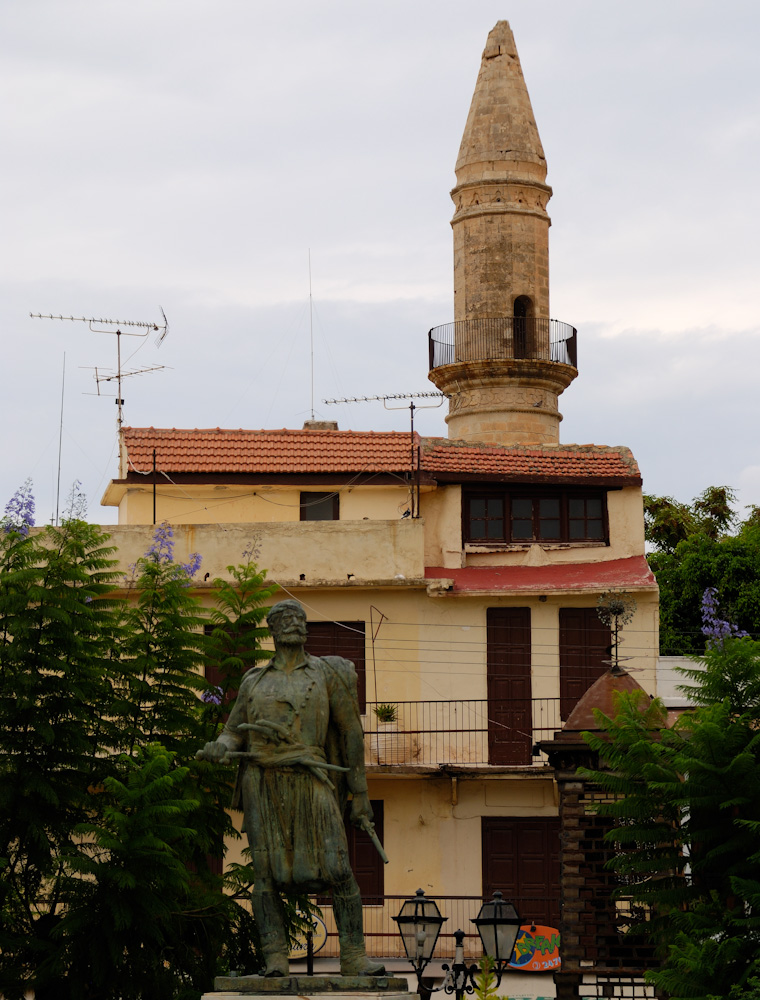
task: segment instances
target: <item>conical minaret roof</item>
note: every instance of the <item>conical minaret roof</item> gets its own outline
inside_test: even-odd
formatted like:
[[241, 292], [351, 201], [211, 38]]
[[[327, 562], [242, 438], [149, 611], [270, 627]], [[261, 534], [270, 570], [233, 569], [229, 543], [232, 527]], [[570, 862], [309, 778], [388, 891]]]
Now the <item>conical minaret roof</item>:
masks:
[[455, 168], [459, 185], [487, 172], [513, 176], [517, 173], [533, 179], [544, 180], [546, 176], [546, 161], [512, 32], [507, 21], [499, 21], [489, 34], [482, 58], [481, 65]]

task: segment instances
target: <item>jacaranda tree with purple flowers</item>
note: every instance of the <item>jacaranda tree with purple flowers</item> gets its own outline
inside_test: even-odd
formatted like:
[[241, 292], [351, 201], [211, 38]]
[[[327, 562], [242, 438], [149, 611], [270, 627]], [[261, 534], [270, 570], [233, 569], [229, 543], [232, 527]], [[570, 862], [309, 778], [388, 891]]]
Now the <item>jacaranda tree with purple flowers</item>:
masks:
[[35, 502], [32, 490], [32, 479], [27, 479], [15, 492], [6, 505], [3, 516], [0, 520], [0, 527], [5, 534], [16, 533], [26, 537], [35, 523]]
[[731, 637], [744, 638], [750, 636], [747, 632], [739, 628], [736, 624], [720, 617], [718, 594], [716, 587], [707, 587], [703, 594], [701, 607], [702, 617], [702, 632], [706, 639], [707, 648], [719, 647], [723, 645], [726, 639]]
[[724, 618], [733, 621], [738, 630], [756, 637], [760, 636], [760, 512], [752, 507], [742, 520], [734, 513], [735, 495], [727, 487], [709, 487], [690, 504], [682, 504], [668, 497], [645, 497], [646, 535], [653, 549], [648, 558], [660, 589], [660, 652], [669, 655], [700, 655], [705, 649], [705, 635], [702, 630], [702, 608], [705, 591], [714, 590], [719, 596]]
[[[0, 995], [17, 1000], [32, 988], [38, 1000], [81, 997], [108, 1000], [175, 1000], [202, 992], [225, 967], [255, 969], [255, 929], [247, 912], [224, 892], [218, 865], [223, 839], [231, 831], [226, 812], [231, 774], [194, 758], [196, 749], [216, 734], [225, 686], [218, 698], [207, 698], [218, 686], [206, 677], [224, 663], [252, 664], [261, 654], [263, 606], [271, 590], [250, 560], [235, 569], [238, 596], [225, 591], [218, 617], [211, 623], [192, 590], [201, 557], [175, 561], [171, 527], [159, 525], [150, 548], [134, 567], [126, 600], [113, 596], [124, 584], [116, 577], [114, 551], [105, 532], [75, 517], [66, 517], [62, 526], [30, 530], [34, 504], [26, 484], [6, 509], [0, 540], [0, 765]], [[246, 636], [244, 646], [224, 659], [219, 638], [205, 635], [204, 626]]]

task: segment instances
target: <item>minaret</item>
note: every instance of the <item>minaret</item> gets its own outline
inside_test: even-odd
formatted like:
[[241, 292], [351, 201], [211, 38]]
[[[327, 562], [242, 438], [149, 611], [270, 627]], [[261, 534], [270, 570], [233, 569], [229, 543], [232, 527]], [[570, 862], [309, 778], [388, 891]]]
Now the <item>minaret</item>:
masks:
[[451, 193], [456, 209], [453, 219], [455, 323], [430, 330], [430, 380], [449, 396], [448, 437], [497, 444], [557, 444], [559, 439], [558, 397], [577, 375], [575, 329], [549, 318], [548, 216], [546, 207], [552, 192], [546, 182], [546, 162], [509, 23], [501, 20], [489, 34], [456, 165], [457, 185]]

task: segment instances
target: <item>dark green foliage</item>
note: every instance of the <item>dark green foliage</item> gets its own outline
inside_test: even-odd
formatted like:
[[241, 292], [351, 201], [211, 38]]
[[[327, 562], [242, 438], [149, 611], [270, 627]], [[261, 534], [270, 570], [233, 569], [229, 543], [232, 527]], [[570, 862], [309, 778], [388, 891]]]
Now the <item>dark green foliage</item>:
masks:
[[270, 652], [261, 648], [261, 643], [269, 634], [264, 622], [268, 607], [263, 604], [277, 592], [277, 585], [266, 583], [266, 571], [260, 571], [247, 551], [245, 562], [235, 566], [227, 566], [229, 579], [217, 578], [213, 581], [215, 592], [215, 607], [210, 611], [206, 628], [207, 640], [204, 652], [207, 676], [214, 679], [204, 698], [209, 729], [208, 741], [214, 739], [218, 726], [239, 688], [243, 675], [252, 667], [271, 656]]
[[598, 809], [616, 823], [609, 836], [618, 849], [611, 865], [621, 878], [620, 895], [651, 907], [651, 919], [633, 931], [646, 934], [658, 947], [663, 960], [662, 969], [651, 973], [651, 980], [673, 998], [708, 998], [712, 993], [725, 998], [732, 986], [760, 973], [760, 644], [748, 639], [729, 638], [707, 651], [704, 670], [688, 671], [691, 695], [698, 708], [684, 715], [673, 729], [661, 729], [666, 717], [662, 705], [639, 694], [622, 696], [614, 720], [601, 716], [603, 735], [586, 734], [586, 739], [609, 769], [585, 774], [618, 799]]
[[744, 985], [734, 984], [727, 995], [719, 997], [712, 995], [707, 1000], [760, 1000], [760, 978], [755, 977], [751, 977]]
[[[4, 751], [0, 759], [0, 995], [17, 1000], [31, 987], [39, 1000], [96, 997], [100, 1000], [196, 997], [211, 986], [213, 976], [231, 966], [255, 971], [256, 932], [248, 911], [227, 895], [210, 859], [221, 856], [223, 838], [232, 832], [227, 812], [232, 775], [228, 769], [195, 760], [195, 751], [215, 734], [219, 719], [211, 718], [199, 694], [206, 690], [204, 614], [189, 586], [198, 559], [185, 566], [174, 562], [168, 525], [158, 529], [153, 547], [134, 569], [128, 601], [114, 599], [117, 579], [107, 534], [82, 521], [70, 520], [60, 528], [0, 531], [0, 728]], [[255, 620], [256, 631], [247, 631], [247, 664], [258, 658], [264, 603], [271, 591], [250, 561], [233, 572], [234, 584], [222, 587], [221, 615], [232, 633]]]
[[732, 506], [735, 501], [735, 491], [724, 487], [707, 487], [690, 505], [678, 502], [669, 497], [644, 496], [644, 506], [646, 539], [660, 552], [673, 552], [680, 542], [696, 534], [700, 534], [716, 539], [727, 532], [737, 519]]
[[[76, 831], [84, 838], [83, 848], [62, 879], [63, 910], [57, 936], [65, 951], [67, 988], [74, 994], [88, 994], [96, 984], [98, 995], [143, 998], [174, 996], [180, 984], [192, 985], [204, 971], [210, 983], [214, 966], [212, 956], [195, 952], [194, 913], [203, 921], [203, 910], [213, 912], [219, 908], [213, 894], [204, 892], [184, 860], [194, 852], [196, 800], [188, 796], [188, 768], [176, 767], [172, 755], [156, 743], [119, 760], [122, 778], [105, 777], [94, 820], [80, 824]], [[221, 929], [221, 912], [215, 918]]]
[[[660, 652], [666, 655], [701, 655], [705, 648], [704, 637], [701, 632], [701, 601], [705, 590], [711, 587], [717, 589], [723, 614], [748, 634], [757, 634], [760, 617], [760, 521], [756, 510], [752, 510], [746, 520], [738, 524], [731, 507], [735, 495], [727, 487], [709, 487], [691, 505], [681, 504], [669, 498], [645, 497], [646, 538], [655, 548], [648, 558], [660, 588]], [[735, 534], [727, 533], [737, 527]]]

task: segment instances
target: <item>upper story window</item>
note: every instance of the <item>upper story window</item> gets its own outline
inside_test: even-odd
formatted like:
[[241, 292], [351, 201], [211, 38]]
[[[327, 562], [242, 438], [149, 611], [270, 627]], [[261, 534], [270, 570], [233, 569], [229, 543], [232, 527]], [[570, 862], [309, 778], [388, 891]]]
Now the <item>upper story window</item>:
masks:
[[551, 542], [605, 542], [607, 538], [605, 494], [600, 491], [533, 489], [506, 489], [469, 490], [464, 496], [464, 540], [473, 543], [514, 543], [540, 541]]
[[300, 521], [339, 520], [339, 496], [337, 492], [300, 492]]

